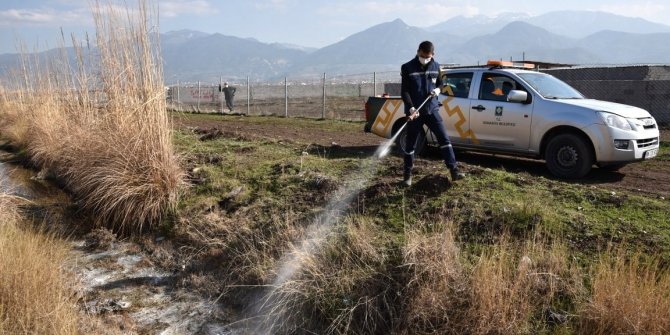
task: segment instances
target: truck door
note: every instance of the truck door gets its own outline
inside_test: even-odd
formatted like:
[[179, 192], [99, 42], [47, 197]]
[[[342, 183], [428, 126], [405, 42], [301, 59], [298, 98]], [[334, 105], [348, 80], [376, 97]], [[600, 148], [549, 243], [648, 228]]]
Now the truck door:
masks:
[[483, 72], [479, 87], [479, 92], [472, 101], [470, 111], [470, 127], [477, 137], [480, 146], [506, 150], [527, 151], [529, 147], [530, 130], [533, 108], [533, 103], [507, 102], [507, 96], [510, 90], [520, 90], [528, 92], [526, 88], [513, 78], [504, 74], [492, 72]]
[[[468, 115], [470, 108], [470, 101], [469, 97], [471, 85], [473, 77], [473, 72], [452, 72], [448, 73], [444, 73], [442, 78], [444, 85], [440, 99], [442, 106], [440, 109], [440, 116], [441, 116], [450, 139], [453, 144], [468, 144], [472, 143], [473, 138], [468, 119]], [[430, 133], [428, 140], [437, 141]]]

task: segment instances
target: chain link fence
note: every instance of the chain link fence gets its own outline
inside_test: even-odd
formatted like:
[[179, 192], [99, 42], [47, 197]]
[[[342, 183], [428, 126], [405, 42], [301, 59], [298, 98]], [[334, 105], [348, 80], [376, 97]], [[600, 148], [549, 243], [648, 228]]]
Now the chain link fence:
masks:
[[[236, 90], [234, 101], [235, 109], [231, 112], [226, 108], [223, 93], [218, 91], [220, 83], [178, 83], [168, 86], [168, 105], [171, 110], [201, 113], [236, 113], [248, 115], [267, 115], [348, 120], [364, 120], [364, 103], [368, 96], [384, 94], [399, 95], [400, 71], [348, 75], [322, 75], [287, 78], [273, 82], [257, 82], [241, 81], [229, 82]], [[629, 65], [623, 66], [605, 65], [603, 66], [580, 66], [546, 70], [542, 71], [553, 75], [573, 86], [589, 98], [622, 103], [639, 107], [649, 111], [661, 125], [670, 126], [670, 65]]]
[[546, 70], [542, 71], [549, 73], [571, 85], [587, 97], [595, 99], [621, 103], [642, 108], [648, 111], [654, 116], [658, 123], [666, 127], [670, 125], [670, 65], [638, 65], [616, 66], [581, 66], [569, 68]]
[[326, 73], [320, 76], [289, 78], [274, 82], [227, 82], [236, 89], [233, 101], [235, 110], [231, 111], [226, 106], [223, 93], [219, 91], [220, 83], [178, 83], [167, 87], [168, 106], [171, 110], [200, 113], [236, 113], [248, 115], [267, 115], [347, 120], [365, 120], [364, 103], [368, 96], [383, 94], [386, 83], [399, 82], [399, 72], [379, 72], [362, 74], [330, 76]]

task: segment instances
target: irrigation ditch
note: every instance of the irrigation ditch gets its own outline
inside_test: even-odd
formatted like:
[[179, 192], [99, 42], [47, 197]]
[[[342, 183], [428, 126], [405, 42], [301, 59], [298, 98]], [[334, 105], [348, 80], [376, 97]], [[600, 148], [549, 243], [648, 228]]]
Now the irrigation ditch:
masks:
[[[131, 238], [121, 238], [104, 228], [94, 228], [93, 223], [81, 222], [87, 217], [77, 212], [75, 201], [44, 172], [33, 170], [17, 162], [16, 154], [0, 149], [0, 192], [22, 198], [21, 211], [29, 224], [43, 228], [62, 237], [70, 247], [68, 261], [62, 266], [74, 276], [72, 287], [78, 298], [77, 303], [81, 314], [80, 329], [83, 333], [110, 334], [171, 334], [234, 335], [239, 333], [225, 325], [230, 323], [231, 313], [215, 299], [207, 299], [180, 286], [174, 269], [165, 269], [155, 264], [155, 253], [166, 238], [158, 233], [141, 239]], [[147, 249], [146, 245], [153, 245], [152, 251]]]

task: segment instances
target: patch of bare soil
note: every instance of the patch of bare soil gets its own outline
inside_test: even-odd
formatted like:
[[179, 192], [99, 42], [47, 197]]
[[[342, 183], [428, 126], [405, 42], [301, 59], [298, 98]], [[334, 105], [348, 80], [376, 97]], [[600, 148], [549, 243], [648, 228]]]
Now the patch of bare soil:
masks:
[[436, 174], [430, 174], [418, 180], [415, 184], [410, 190], [417, 195], [430, 198], [437, 196], [446, 191], [452, 186], [450, 179], [446, 175]]
[[[609, 171], [595, 167], [584, 178], [567, 181], [572, 183], [585, 184], [616, 190], [623, 190], [635, 193], [667, 198], [670, 196], [670, 162], [659, 160], [648, 162], [653, 164], [631, 163], [616, 171]], [[457, 152], [457, 159], [461, 162], [486, 168], [499, 169], [517, 173], [526, 173], [533, 176], [540, 176], [550, 179], [556, 179], [547, 169], [543, 161], [539, 160], [507, 156], [466, 152]], [[439, 154], [432, 153], [428, 158], [439, 159]]]
[[380, 144], [384, 142], [384, 139], [373, 134], [363, 133], [363, 124], [360, 125], [360, 132], [354, 132], [334, 131], [317, 127], [311, 128], [303, 128], [293, 127], [289, 125], [276, 125], [264, 123], [256, 123], [249, 121], [244, 117], [236, 117], [222, 116], [221, 121], [196, 119], [192, 117], [175, 114], [174, 122], [176, 127], [182, 129], [200, 129], [205, 130], [218, 129], [221, 133], [236, 134], [242, 137], [252, 139], [260, 139], [310, 144], [312, 143], [323, 146], [330, 146], [334, 143], [344, 148], [362, 147], [373, 151]]

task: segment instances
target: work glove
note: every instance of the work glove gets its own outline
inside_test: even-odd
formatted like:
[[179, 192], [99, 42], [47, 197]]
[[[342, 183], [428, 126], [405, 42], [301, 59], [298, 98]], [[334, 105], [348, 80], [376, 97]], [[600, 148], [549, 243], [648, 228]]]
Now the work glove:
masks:
[[437, 96], [441, 93], [441, 89], [439, 88], [435, 88], [435, 89], [431, 91], [431, 96]]
[[408, 117], [409, 121], [411, 121], [417, 118], [419, 114], [417, 109], [415, 107], [411, 107], [409, 111], [410, 112]]

